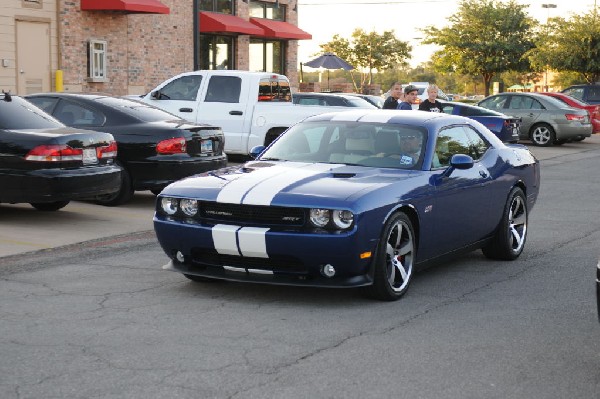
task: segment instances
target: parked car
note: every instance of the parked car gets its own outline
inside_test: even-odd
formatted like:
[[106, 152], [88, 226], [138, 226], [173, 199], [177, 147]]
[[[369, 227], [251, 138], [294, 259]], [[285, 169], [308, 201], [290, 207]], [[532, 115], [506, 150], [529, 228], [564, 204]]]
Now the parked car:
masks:
[[34, 208], [44, 211], [55, 211], [64, 207], [72, 200], [91, 198], [102, 195], [111, 195], [119, 190], [120, 184], [121, 168], [114, 163], [117, 152], [117, 145], [112, 134], [65, 127], [63, 124], [22, 98], [3, 93], [0, 98], [0, 203], [30, 203]]
[[530, 139], [534, 145], [543, 146], [550, 146], [554, 144], [561, 144], [581, 137], [589, 137], [592, 133], [592, 125], [587, 111], [570, 107], [558, 100], [538, 93], [501, 93], [484, 98], [477, 105], [513, 116], [521, 118], [520, 139]]
[[367, 101], [376, 107], [382, 110], [385, 99], [384, 98], [380, 96], [363, 94], [357, 93], [343, 93], [345, 94], [358, 97], [363, 99]]
[[383, 300], [396, 300], [405, 293], [416, 269], [450, 254], [481, 247], [486, 257], [511, 261], [522, 253], [526, 239], [529, 212], [535, 204], [539, 188], [539, 163], [524, 145], [507, 146], [478, 121], [453, 115], [385, 110], [356, 109], [348, 112], [323, 114], [308, 118], [292, 127], [266, 149], [262, 146], [252, 149], [256, 159], [245, 164], [190, 178], [169, 185], [158, 197], [154, 220], [154, 228], [161, 246], [171, 260], [165, 269], [182, 273], [193, 282], [214, 279], [261, 283], [321, 287], [367, 287], [374, 296]]
[[344, 93], [323, 93], [301, 92], [292, 94], [292, 99], [293, 103], [298, 105], [319, 106], [328, 106], [349, 107], [373, 109], [377, 107], [364, 99]]
[[591, 104], [600, 104], [600, 84], [582, 84], [578, 85], [573, 85], [568, 87], [561, 92], [565, 94], [575, 98], [586, 103]]
[[441, 101], [444, 112], [453, 115], [459, 115], [473, 119], [481, 123], [494, 133], [502, 142], [514, 143], [518, 142], [521, 122], [520, 118], [510, 116], [488, 109], [474, 105], [457, 102], [449, 102]]
[[98, 199], [98, 203], [112, 206], [122, 204], [130, 200], [134, 191], [149, 190], [156, 194], [170, 183], [187, 176], [227, 166], [227, 159], [224, 153], [224, 137], [221, 128], [189, 122], [167, 112], [137, 101], [93, 94], [43, 93], [25, 96], [28, 100], [51, 114], [66, 125], [111, 133], [115, 138], [119, 147], [117, 161], [123, 168], [123, 176], [120, 190], [113, 195]]
[[[583, 109], [587, 110], [590, 115], [590, 119], [592, 124], [593, 133], [600, 133], [600, 105], [594, 105], [585, 103], [569, 95], [563, 93], [553, 92], [543, 92], [539, 94], [541, 94], [549, 96], [557, 99], [563, 102], [568, 106], [575, 108]], [[586, 137], [581, 137], [582, 140]]]

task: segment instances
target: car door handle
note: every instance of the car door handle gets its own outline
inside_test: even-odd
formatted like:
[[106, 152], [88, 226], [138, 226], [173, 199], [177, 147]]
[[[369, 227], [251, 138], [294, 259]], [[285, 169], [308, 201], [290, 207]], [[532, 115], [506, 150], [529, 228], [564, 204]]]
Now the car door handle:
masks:
[[233, 110], [228, 113], [231, 115], [243, 115], [243, 112], [241, 111], [237, 111]]
[[181, 108], [180, 107], [179, 112], [185, 112], [189, 113], [193, 112], [193, 109], [191, 108]]

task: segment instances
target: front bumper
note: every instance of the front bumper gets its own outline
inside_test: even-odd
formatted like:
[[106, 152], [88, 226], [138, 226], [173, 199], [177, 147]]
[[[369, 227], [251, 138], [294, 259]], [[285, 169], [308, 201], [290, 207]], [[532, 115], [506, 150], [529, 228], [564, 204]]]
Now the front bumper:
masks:
[[[322, 287], [358, 287], [372, 284], [371, 265], [375, 257], [376, 239], [364, 239], [356, 228], [346, 232], [311, 232], [272, 228], [264, 230], [264, 236], [245, 236], [243, 226], [237, 226], [236, 238], [241, 252], [237, 254], [215, 249], [213, 234], [214, 225], [202, 224], [187, 224], [155, 216], [154, 225], [158, 240], [164, 251], [171, 259], [164, 269], [186, 274], [226, 280], [271, 284]], [[322, 273], [323, 265], [331, 265], [337, 270], [334, 277], [325, 277]], [[250, 248], [255, 244], [265, 253], [258, 255]], [[183, 262], [178, 261], [176, 255], [179, 251], [184, 257]], [[242, 256], [244, 248], [249, 251], [249, 256]], [[372, 254], [368, 257], [364, 256], [368, 252]]]
[[127, 167], [133, 179], [133, 185], [135, 190], [145, 190], [149, 189], [162, 188], [169, 184], [181, 179], [201, 173], [222, 168], [227, 166], [227, 158], [225, 154], [221, 154], [223, 155], [210, 157], [182, 157], [178, 159], [157, 159], [159, 156], [142, 161], [135, 161], [127, 162]]
[[120, 190], [122, 169], [116, 165], [106, 165], [102, 166], [86, 167], [74, 169], [45, 169], [26, 171], [12, 171], [1, 175], [2, 187], [0, 191], [0, 202], [13, 203], [42, 203], [91, 198], [100, 195], [112, 194]]

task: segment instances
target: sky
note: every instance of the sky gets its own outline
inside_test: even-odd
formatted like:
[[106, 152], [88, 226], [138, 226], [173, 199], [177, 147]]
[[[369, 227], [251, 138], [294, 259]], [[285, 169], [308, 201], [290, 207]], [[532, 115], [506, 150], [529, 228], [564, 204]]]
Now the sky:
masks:
[[[386, 30], [394, 30], [399, 40], [406, 41], [413, 47], [412, 58], [409, 63], [412, 68], [428, 60], [437, 47], [433, 45], [421, 45], [420, 40], [425, 36], [421, 30], [428, 26], [444, 27], [448, 25], [447, 18], [456, 12], [459, 0], [298, 0], [298, 27], [312, 35], [312, 40], [299, 40], [298, 62], [308, 62], [321, 52], [319, 45], [330, 41], [336, 33], [348, 39], [357, 27], [369, 32], [374, 31], [381, 33]], [[525, 11], [532, 17], [542, 22], [547, 18], [560, 16], [566, 18], [570, 15], [588, 11], [594, 6], [594, 0], [535, 0], [527, 1], [519, 0], [518, 3], [530, 5]], [[543, 8], [541, 4], [555, 4], [557, 8]]]

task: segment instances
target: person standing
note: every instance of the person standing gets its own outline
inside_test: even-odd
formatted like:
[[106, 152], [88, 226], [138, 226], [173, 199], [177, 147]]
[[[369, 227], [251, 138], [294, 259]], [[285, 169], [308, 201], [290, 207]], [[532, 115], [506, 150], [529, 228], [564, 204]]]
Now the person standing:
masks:
[[427, 92], [428, 98], [422, 102], [419, 106], [419, 110], [424, 111], [441, 113], [443, 110], [442, 104], [437, 100], [438, 92], [438, 86], [434, 84], [428, 85]]
[[383, 105], [382, 109], [397, 109], [399, 102], [403, 101], [404, 96], [402, 90], [402, 86], [400, 82], [395, 82], [390, 89], [390, 95], [385, 101]]
[[418, 88], [413, 85], [407, 85], [404, 89], [404, 100], [398, 104], [397, 110], [412, 110], [412, 106], [416, 101], [418, 93]]

